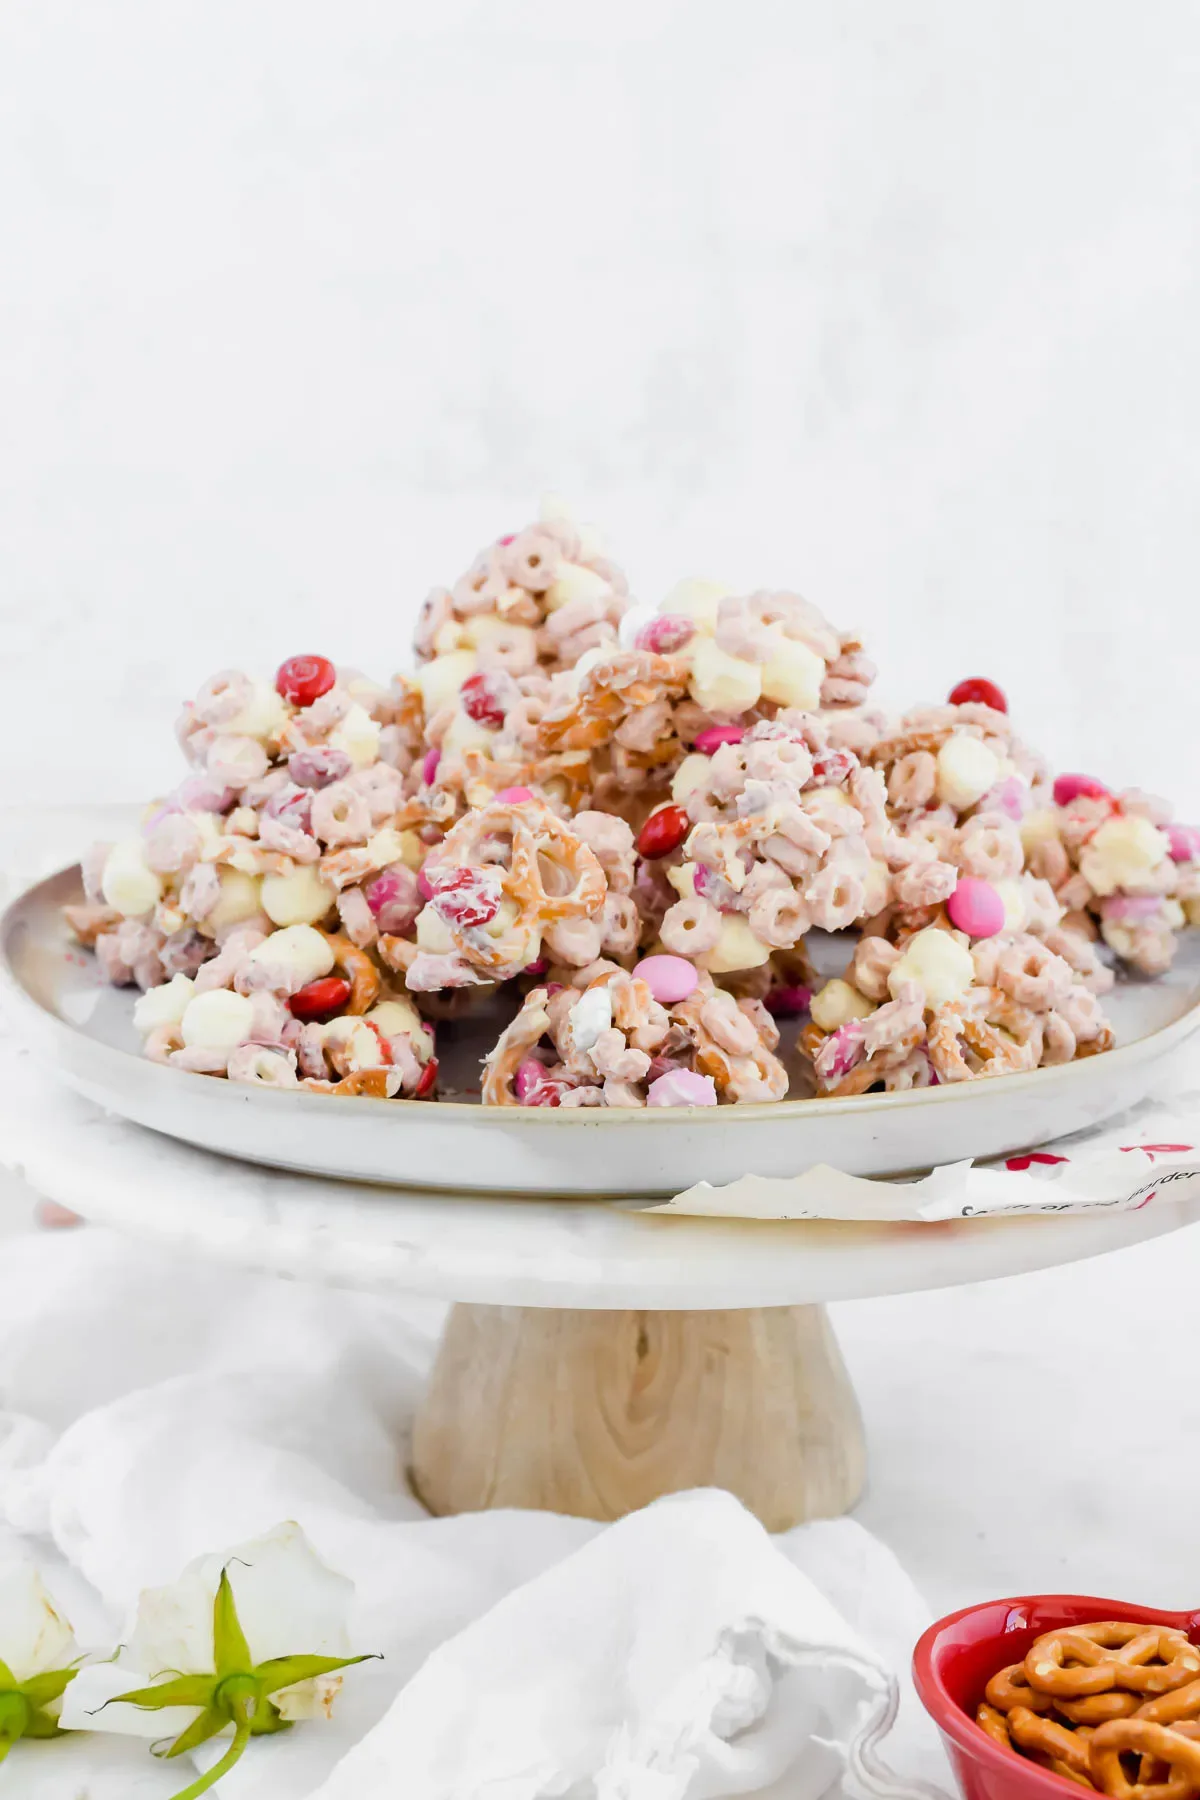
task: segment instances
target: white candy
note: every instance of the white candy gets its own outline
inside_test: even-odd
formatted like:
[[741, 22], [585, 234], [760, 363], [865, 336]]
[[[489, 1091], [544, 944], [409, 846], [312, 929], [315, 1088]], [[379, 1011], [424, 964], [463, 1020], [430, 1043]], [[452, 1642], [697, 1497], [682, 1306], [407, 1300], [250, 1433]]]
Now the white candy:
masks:
[[611, 583], [605, 576], [580, 564], [563, 563], [555, 580], [545, 592], [543, 598], [548, 611], [555, 611], [574, 600], [590, 600], [607, 601], [612, 593]]
[[1017, 879], [1003, 879], [991, 883], [1003, 903], [1005, 915], [1003, 929], [1006, 933], [1025, 931], [1028, 915], [1027, 899], [1021, 881]]
[[280, 926], [318, 923], [329, 911], [335, 900], [335, 892], [319, 875], [313, 866], [302, 866], [289, 874], [268, 876], [263, 879], [261, 890], [261, 907], [272, 922]]
[[611, 995], [605, 985], [588, 989], [571, 1008], [569, 1015], [575, 1048], [581, 1052], [589, 1050], [594, 1046], [602, 1032], [611, 1028], [613, 1017]]
[[814, 711], [819, 705], [822, 684], [826, 673], [825, 661], [805, 644], [787, 639], [780, 633], [778, 649], [762, 667], [761, 680], [762, 697], [784, 706]]
[[455, 650], [441, 655], [417, 668], [415, 679], [422, 696], [426, 717], [430, 716], [455, 700], [462, 685], [477, 670], [477, 656], [473, 650]]
[[694, 700], [707, 712], [722, 715], [737, 715], [754, 706], [759, 700], [762, 689], [762, 673], [758, 665], [727, 654], [711, 639], [699, 636], [687, 648], [691, 655], [689, 690]]
[[692, 753], [684, 759], [672, 780], [671, 788], [673, 801], [681, 802], [690, 794], [704, 787], [708, 781], [711, 765], [711, 758], [701, 753]]
[[1169, 854], [1170, 845], [1168, 836], [1143, 815], [1126, 815], [1106, 821], [1094, 834], [1080, 856], [1080, 871], [1094, 892], [1102, 896], [1110, 895], [1118, 889], [1132, 891], [1155, 884], [1148, 879]]
[[736, 913], [723, 917], [719, 940], [712, 950], [693, 960], [714, 974], [760, 966], [770, 958], [771, 950], [754, 936], [745, 918]]
[[243, 921], [254, 917], [260, 911], [260, 886], [258, 878], [237, 868], [222, 866], [218, 871], [221, 891], [217, 902], [200, 925], [200, 929], [209, 936]]
[[136, 1029], [144, 1036], [164, 1025], [179, 1024], [194, 994], [194, 981], [180, 972], [168, 982], [143, 992], [135, 1003], [133, 1011], [133, 1021]]
[[716, 629], [719, 602], [733, 592], [730, 586], [719, 581], [691, 578], [679, 582], [666, 596], [659, 609], [661, 614], [688, 617], [699, 631], [711, 635]]
[[250, 737], [265, 743], [283, 728], [288, 715], [284, 701], [273, 685], [261, 680], [252, 682], [252, 695], [239, 713], [220, 727], [221, 735]]
[[842, 978], [835, 978], [827, 983], [812, 999], [810, 1010], [812, 1020], [825, 1032], [833, 1032], [852, 1020], [865, 1018], [875, 1010], [875, 1004]]
[[349, 756], [355, 768], [369, 767], [377, 760], [382, 727], [367, 711], [364, 707], [356, 702], [350, 706], [345, 715], [331, 733], [328, 740], [331, 747], [342, 751]]
[[978, 738], [961, 731], [950, 737], [937, 754], [937, 790], [939, 800], [961, 811], [973, 806], [999, 779], [1000, 759]]
[[104, 865], [101, 882], [103, 898], [108, 906], [125, 917], [138, 918], [150, 912], [162, 896], [163, 884], [160, 876], [148, 867], [145, 859], [144, 846], [139, 838], [119, 840], [112, 848]]
[[231, 990], [214, 989], [193, 997], [183, 1014], [180, 1029], [185, 1047], [227, 1052], [231, 1051], [248, 1039], [253, 1027], [254, 1008], [250, 999]]
[[974, 982], [975, 974], [974, 962], [970, 951], [949, 932], [931, 927], [915, 934], [888, 976], [889, 991], [895, 998], [904, 982], [914, 982], [924, 991], [927, 1007], [938, 1007], [960, 998]]
[[299, 987], [329, 974], [335, 966], [335, 958], [324, 936], [310, 924], [299, 923], [275, 931], [249, 952], [247, 960], [292, 972], [298, 977], [295, 986]]

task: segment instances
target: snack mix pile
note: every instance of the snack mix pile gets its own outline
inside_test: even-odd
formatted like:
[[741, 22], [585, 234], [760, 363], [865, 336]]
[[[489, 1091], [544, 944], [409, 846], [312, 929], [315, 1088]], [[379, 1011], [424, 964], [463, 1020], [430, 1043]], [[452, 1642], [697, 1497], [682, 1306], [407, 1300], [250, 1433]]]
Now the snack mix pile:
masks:
[[[635, 636], [620, 637], [628, 587], [591, 530], [557, 509], [486, 550], [452, 588], [429, 595], [416, 628], [416, 672], [381, 686], [320, 656], [291, 656], [271, 683], [225, 669], [184, 706], [177, 733], [192, 773], [146, 812], [139, 837], [93, 846], [84, 860], [85, 899], [66, 916], [111, 983], [141, 988], [133, 1013], [150, 1059], [243, 1083], [380, 1097], [438, 1097], [437, 1023], [499, 998], [512, 1004], [482, 1075], [483, 1102], [503, 1106], [670, 1107], [777, 1101], [787, 1094], [779, 1022], [796, 1034], [820, 1096], [913, 1088], [1059, 1064], [1112, 1046], [1102, 1002], [1116, 963], [1152, 976], [1168, 968], [1182, 927], [1200, 921], [1200, 829], [1174, 824], [1161, 801], [1075, 774], [1055, 778], [1014, 733], [1000, 689], [977, 679], [891, 725], [870, 702], [874, 668], [860, 643], [792, 592], [730, 593], [715, 583], [683, 582]], [[816, 986], [804, 942], [810, 929], [857, 934], [846, 975]]]

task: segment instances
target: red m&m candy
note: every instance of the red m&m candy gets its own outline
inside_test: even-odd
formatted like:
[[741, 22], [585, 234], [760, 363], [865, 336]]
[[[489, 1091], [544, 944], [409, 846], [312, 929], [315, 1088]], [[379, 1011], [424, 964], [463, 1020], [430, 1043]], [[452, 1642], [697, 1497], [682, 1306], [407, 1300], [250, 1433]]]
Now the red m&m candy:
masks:
[[294, 1017], [306, 1022], [326, 1019], [338, 1013], [350, 997], [351, 985], [347, 980], [333, 975], [310, 982], [291, 996], [288, 1005]]
[[281, 696], [297, 707], [307, 707], [333, 687], [336, 680], [336, 670], [332, 662], [325, 657], [300, 655], [290, 658], [280, 665], [276, 675], [276, 687]]
[[985, 678], [968, 678], [958, 683], [948, 694], [948, 703], [953, 705], [982, 704], [998, 712], [1007, 713], [1008, 707], [1005, 694], [996, 684]]
[[636, 841], [637, 853], [646, 859], [655, 859], [667, 855], [681, 844], [691, 830], [691, 821], [685, 809], [677, 804], [669, 804], [662, 807], [647, 819]]

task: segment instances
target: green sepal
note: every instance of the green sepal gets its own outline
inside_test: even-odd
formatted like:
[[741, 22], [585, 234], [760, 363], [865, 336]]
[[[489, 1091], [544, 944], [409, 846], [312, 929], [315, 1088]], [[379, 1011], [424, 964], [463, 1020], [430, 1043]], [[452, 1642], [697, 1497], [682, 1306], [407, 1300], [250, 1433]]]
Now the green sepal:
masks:
[[214, 1655], [216, 1675], [220, 1681], [235, 1675], [249, 1675], [253, 1669], [253, 1662], [248, 1644], [237, 1613], [234, 1595], [228, 1576], [227, 1569], [223, 1569], [214, 1601], [213, 1626]]
[[165, 1751], [155, 1751], [167, 1761], [195, 1749], [231, 1725], [232, 1721], [224, 1710], [215, 1706], [209, 1706], [183, 1731]]
[[29, 1738], [40, 1739], [49, 1739], [59, 1735], [58, 1721], [43, 1711], [33, 1711], [30, 1715], [23, 1735]]
[[77, 1666], [57, 1670], [47, 1671], [32, 1677], [22, 1685], [20, 1690], [35, 1708], [42, 1708], [52, 1701], [61, 1697], [68, 1685], [79, 1672]]
[[165, 1682], [152, 1684], [117, 1695], [106, 1701], [105, 1705], [121, 1703], [130, 1704], [144, 1710], [156, 1710], [175, 1705], [206, 1707], [210, 1704], [216, 1684], [216, 1677], [209, 1675], [182, 1675]]
[[258, 1706], [250, 1723], [251, 1736], [273, 1735], [290, 1729], [293, 1722], [284, 1718], [277, 1707], [268, 1699], [263, 1698]]
[[6, 1663], [0, 1660], [0, 1691], [16, 1689], [18, 1685], [14, 1676]]
[[254, 1677], [261, 1683], [263, 1692], [269, 1696], [301, 1682], [338, 1671], [374, 1658], [368, 1654], [342, 1658], [314, 1655], [289, 1656], [271, 1659], [258, 1665], [253, 1670]]

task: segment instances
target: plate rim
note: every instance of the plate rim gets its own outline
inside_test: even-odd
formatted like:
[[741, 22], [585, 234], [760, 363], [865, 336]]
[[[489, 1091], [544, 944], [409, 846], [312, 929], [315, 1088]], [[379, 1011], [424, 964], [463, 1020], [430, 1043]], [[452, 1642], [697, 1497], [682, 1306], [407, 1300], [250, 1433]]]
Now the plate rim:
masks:
[[[974, 1081], [871, 1095], [829, 1096], [740, 1104], [735, 1107], [619, 1108], [554, 1108], [504, 1107], [461, 1101], [426, 1102], [399, 1097], [338, 1096], [339, 1109], [385, 1108], [400, 1119], [424, 1115], [449, 1123], [505, 1120], [523, 1130], [636, 1127], [646, 1124], [695, 1127], [702, 1119], [725, 1128], [737, 1124], [819, 1117], [853, 1119], [925, 1106], [945, 1106], [980, 1091]], [[10, 955], [10, 940], [31, 901], [44, 890], [73, 876], [83, 881], [79, 862], [59, 868], [20, 890], [0, 913], [0, 991], [16, 1004], [16, 1011], [44, 1033], [87, 1048], [89, 1053], [139, 1070], [139, 1079], [158, 1084], [187, 1077], [211, 1087], [213, 1077], [167, 1067], [95, 1037], [44, 1005], [21, 981]], [[1194, 999], [1176, 1019], [1102, 1054], [1106, 1070], [1140, 1061], [1151, 1047], [1163, 1055], [1200, 1029], [1200, 981]], [[1032, 1082], [1039, 1093], [1051, 1082], [1068, 1083], [1084, 1079], [1094, 1058], [1074, 1058], [1071, 1062], [993, 1077], [988, 1087], [1012, 1095], [1027, 1092]], [[267, 1098], [270, 1104], [303, 1111], [326, 1107], [329, 1095], [245, 1086], [245, 1097]]]

